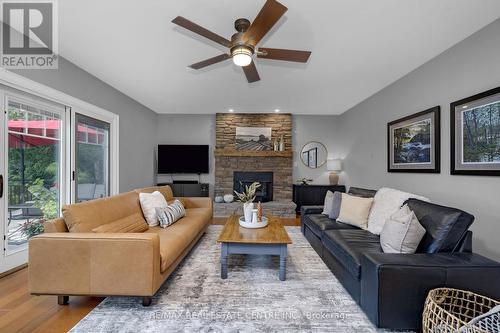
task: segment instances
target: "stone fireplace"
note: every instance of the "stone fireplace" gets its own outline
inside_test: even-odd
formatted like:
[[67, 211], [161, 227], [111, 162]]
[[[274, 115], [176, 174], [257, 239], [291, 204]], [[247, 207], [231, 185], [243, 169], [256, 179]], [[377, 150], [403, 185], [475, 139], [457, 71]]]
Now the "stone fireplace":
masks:
[[[290, 114], [225, 114], [216, 114], [215, 180], [215, 195], [233, 194], [235, 189], [239, 192], [239, 182], [250, 184], [254, 181], [258, 181], [265, 186], [259, 189], [259, 197], [255, 200], [263, 202], [264, 211], [271, 214], [289, 217], [295, 217], [295, 205], [292, 201], [292, 187], [293, 181], [292, 177], [293, 163], [292, 136], [292, 118]], [[260, 151], [250, 150], [236, 150], [236, 131], [236, 127], [271, 127], [271, 140], [284, 136], [284, 151], [278, 151], [264, 150]], [[239, 208], [239, 203], [214, 205], [214, 216], [227, 216], [232, 214], [235, 209]], [[263, 179], [254, 179], [261, 176]]]

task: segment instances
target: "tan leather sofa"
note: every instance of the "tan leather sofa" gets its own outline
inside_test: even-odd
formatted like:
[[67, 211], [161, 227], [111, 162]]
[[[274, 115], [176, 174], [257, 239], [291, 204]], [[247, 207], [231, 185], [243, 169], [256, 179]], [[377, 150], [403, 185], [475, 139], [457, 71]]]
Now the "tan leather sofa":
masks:
[[174, 199], [169, 186], [140, 189], [106, 198], [70, 205], [63, 207], [63, 217], [46, 222], [44, 234], [32, 238], [29, 243], [29, 287], [31, 294], [38, 295], [46, 294], [57, 295], [59, 304], [67, 304], [70, 295], [114, 296], [142, 296], [144, 305], [149, 305], [154, 294], [205, 232], [212, 218], [213, 210], [211, 198], [179, 198], [186, 208], [186, 216], [167, 228], [151, 227], [145, 233], [94, 233], [92, 229], [142, 211], [140, 206], [138, 193], [159, 190], [169, 202]]

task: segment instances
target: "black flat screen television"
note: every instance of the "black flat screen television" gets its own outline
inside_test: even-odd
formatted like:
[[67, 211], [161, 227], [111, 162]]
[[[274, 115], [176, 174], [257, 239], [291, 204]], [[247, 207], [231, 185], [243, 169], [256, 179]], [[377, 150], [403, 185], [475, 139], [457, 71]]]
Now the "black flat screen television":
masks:
[[158, 160], [157, 169], [159, 174], [185, 173], [200, 174], [209, 172], [209, 145], [158, 145]]

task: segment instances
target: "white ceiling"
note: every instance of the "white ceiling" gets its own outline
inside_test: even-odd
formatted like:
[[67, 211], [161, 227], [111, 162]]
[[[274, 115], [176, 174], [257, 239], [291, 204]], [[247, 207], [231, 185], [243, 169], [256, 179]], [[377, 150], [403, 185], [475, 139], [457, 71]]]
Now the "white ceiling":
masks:
[[175, 26], [170, 21], [179, 14], [229, 39], [234, 32], [233, 23], [236, 18], [243, 17], [253, 20], [265, 1], [231, 0], [64, 0], [59, 2], [60, 54], [82, 68], [158, 113], [178, 113], [209, 114], [226, 111], [231, 107], [237, 112], [271, 112], [277, 108], [293, 114], [338, 114], [342, 113], [488, 24], [500, 16], [500, 0], [281, 0], [290, 9], [259, 45], [269, 47], [311, 50], [312, 54], [308, 64], [300, 64], [258, 59], [256, 63], [262, 80], [251, 84], [247, 83], [241, 69], [228, 61], [197, 71], [187, 69], [188, 65], [225, 52], [224, 47]]

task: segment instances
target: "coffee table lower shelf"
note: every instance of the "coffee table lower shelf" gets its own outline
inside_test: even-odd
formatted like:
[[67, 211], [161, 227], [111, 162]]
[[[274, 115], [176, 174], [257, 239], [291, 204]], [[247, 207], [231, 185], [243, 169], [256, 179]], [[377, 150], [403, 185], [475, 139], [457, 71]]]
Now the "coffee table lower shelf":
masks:
[[282, 281], [286, 281], [286, 268], [287, 248], [287, 244], [275, 244], [255, 243], [253, 244], [243, 243], [222, 242], [221, 245], [221, 278], [225, 280], [228, 276], [228, 256], [231, 254], [242, 254], [265, 255], [280, 255], [279, 279]]

